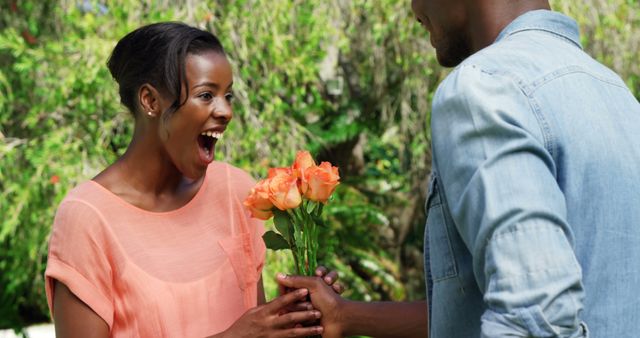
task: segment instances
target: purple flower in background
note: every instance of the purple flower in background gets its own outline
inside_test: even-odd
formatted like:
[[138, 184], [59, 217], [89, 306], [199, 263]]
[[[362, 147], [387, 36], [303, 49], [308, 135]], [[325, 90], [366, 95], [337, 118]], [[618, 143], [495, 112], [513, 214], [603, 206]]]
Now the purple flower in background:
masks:
[[103, 15], [108, 13], [108, 8], [103, 3], [99, 3], [95, 4], [92, 1], [88, 0], [84, 0], [83, 2], [78, 4], [77, 6], [79, 10], [85, 13], [93, 12], [100, 15]]

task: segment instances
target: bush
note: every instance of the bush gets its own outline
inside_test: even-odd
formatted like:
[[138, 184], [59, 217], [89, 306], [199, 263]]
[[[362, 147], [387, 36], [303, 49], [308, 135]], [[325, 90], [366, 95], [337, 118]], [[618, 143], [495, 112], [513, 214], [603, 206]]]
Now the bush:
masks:
[[[418, 299], [425, 297], [422, 270], [423, 203], [431, 159], [428, 126], [431, 98], [437, 85], [447, 74], [436, 62], [425, 32], [416, 24], [406, 0], [373, 1], [361, 0], [339, 1], [235, 0], [147, 4], [131, 0], [113, 0], [106, 6], [95, 1], [64, 2], [25, 0], [0, 11], [0, 214], [0, 327], [18, 327], [48, 318], [43, 281], [48, 235], [57, 205], [71, 187], [90, 178], [123, 153], [130, 138], [133, 122], [119, 103], [116, 86], [105, 67], [106, 59], [118, 39], [141, 24], [177, 19], [212, 31], [220, 37], [235, 70], [235, 118], [219, 153], [219, 160], [228, 161], [258, 176], [264, 176], [268, 167], [290, 163], [297, 149], [310, 149], [317, 158], [339, 165], [344, 181], [326, 212], [330, 226], [324, 234], [324, 263], [339, 270], [348, 286], [347, 297], [370, 300]], [[637, 0], [589, 0], [578, 4], [567, 0], [556, 0], [553, 6], [573, 15], [582, 23], [583, 41], [588, 50], [623, 76], [639, 98], [640, 84], [637, 57], [640, 53], [637, 30], [640, 18]], [[277, 271], [293, 271], [285, 253], [269, 253], [265, 278], [268, 294], [274, 296], [276, 287], [270, 277]]]

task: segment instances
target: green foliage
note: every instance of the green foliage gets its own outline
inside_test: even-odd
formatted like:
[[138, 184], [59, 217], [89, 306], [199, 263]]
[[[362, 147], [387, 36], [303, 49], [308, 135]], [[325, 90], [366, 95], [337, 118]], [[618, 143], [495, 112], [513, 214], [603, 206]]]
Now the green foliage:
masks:
[[288, 241], [282, 235], [277, 233], [272, 230], [267, 230], [262, 237], [268, 249], [277, 250], [290, 249]]
[[[44, 320], [48, 317], [43, 276], [47, 251], [47, 238], [57, 205], [71, 187], [96, 174], [123, 153], [131, 136], [133, 120], [119, 103], [116, 86], [104, 65], [118, 38], [143, 24], [176, 19], [210, 30], [220, 37], [234, 68], [235, 116], [224, 142], [218, 143], [219, 160], [226, 160], [252, 173], [256, 177], [264, 177], [268, 167], [291, 163], [297, 149], [308, 149], [320, 160], [328, 160], [340, 167], [343, 180], [333, 201], [324, 210], [328, 225], [320, 234], [323, 245], [318, 260], [340, 271], [347, 288], [345, 296], [358, 300], [417, 299], [424, 297], [422, 270], [423, 203], [430, 163], [430, 138], [428, 131], [431, 98], [437, 85], [448, 72], [438, 67], [426, 33], [415, 23], [407, 0], [372, 1], [368, 0], [265, 0], [146, 2], [127, 0], [108, 1], [105, 13], [94, 0], [84, 7], [84, 1], [48, 1], [24, 0], [0, 10], [0, 240], [0, 327], [20, 327], [32, 321]], [[640, 98], [640, 35], [635, 32], [640, 25], [640, 8], [637, 0], [590, 0], [582, 2], [555, 0], [552, 6], [575, 17], [581, 25], [584, 47], [620, 74]], [[275, 295], [274, 273], [294, 271], [289, 253], [269, 251], [264, 275], [268, 297]]]

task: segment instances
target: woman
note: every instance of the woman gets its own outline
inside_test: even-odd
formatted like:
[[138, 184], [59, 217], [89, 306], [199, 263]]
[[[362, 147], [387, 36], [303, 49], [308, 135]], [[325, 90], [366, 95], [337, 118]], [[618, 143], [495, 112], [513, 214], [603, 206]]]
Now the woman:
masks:
[[[178, 23], [159, 23], [136, 29], [118, 42], [108, 62], [110, 72], [119, 85], [121, 101], [135, 117], [135, 129], [132, 141], [124, 155], [94, 178], [74, 188], [59, 205], [51, 236], [46, 277], [47, 295], [58, 337], [78, 336], [87, 337], [125, 336], [154, 337], [202, 337], [214, 334], [218, 337], [305, 336], [322, 333], [321, 326], [304, 327], [299, 323], [314, 322], [321, 314], [304, 303], [298, 304], [301, 311], [287, 313], [287, 309], [306, 297], [307, 290], [294, 291], [265, 304], [261, 275], [265, 251], [261, 236], [264, 230], [261, 222], [249, 218], [241, 202], [255, 183], [246, 173], [230, 165], [213, 161], [216, 146], [232, 117], [232, 71], [220, 42], [210, 33]], [[332, 284], [336, 277], [333, 273], [328, 283]]]

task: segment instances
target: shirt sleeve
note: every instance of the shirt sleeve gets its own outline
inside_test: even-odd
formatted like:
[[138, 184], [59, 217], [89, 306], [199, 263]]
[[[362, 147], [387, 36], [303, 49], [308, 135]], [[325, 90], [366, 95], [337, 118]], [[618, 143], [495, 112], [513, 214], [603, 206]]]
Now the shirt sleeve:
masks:
[[112, 276], [112, 270], [108, 254], [104, 251], [105, 243], [104, 228], [98, 213], [90, 205], [78, 200], [71, 200], [63, 202], [57, 210], [50, 239], [47, 266], [45, 273], [46, 283], [46, 294], [52, 318], [55, 310], [53, 306], [54, 284], [56, 280], [66, 285], [72, 293], [85, 303], [111, 327], [113, 323]]
[[442, 182], [443, 191], [456, 227], [473, 257], [474, 274], [482, 292], [487, 309], [482, 317], [482, 337], [548, 337], [584, 337], [580, 316], [583, 306], [584, 291], [581, 280], [581, 269], [572, 247], [573, 233], [568, 223], [564, 196], [555, 178], [556, 168], [549, 149], [553, 149], [553, 141], [535, 105], [517, 85], [517, 80], [507, 74], [498, 74], [484, 71], [473, 65], [463, 65], [451, 74], [436, 95], [432, 117], [432, 129], [434, 164]]

